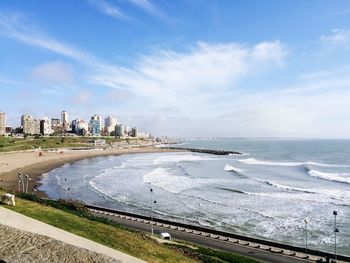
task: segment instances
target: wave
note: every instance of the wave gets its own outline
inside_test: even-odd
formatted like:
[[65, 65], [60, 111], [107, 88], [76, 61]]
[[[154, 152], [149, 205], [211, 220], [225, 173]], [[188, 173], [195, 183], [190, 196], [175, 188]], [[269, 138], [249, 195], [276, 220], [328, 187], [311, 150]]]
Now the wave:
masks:
[[310, 176], [315, 177], [326, 180], [331, 181], [337, 182], [350, 184], [350, 173], [330, 173], [322, 172], [314, 170], [309, 170], [308, 173]]
[[252, 158], [248, 158], [244, 159], [240, 159], [236, 160], [238, 161], [245, 164], [259, 165], [278, 166], [286, 166], [291, 167], [296, 166], [313, 165], [311, 166], [330, 167], [350, 167], [350, 165], [343, 165], [329, 164], [314, 162], [279, 162], [269, 161], [259, 160]]
[[216, 158], [209, 156], [203, 156], [188, 154], [174, 154], [172, 155], [167, 155], [161, 156], [152, 161], [154, 162], [152, 163], [156, 164], [171, 163], [175, 163], [184, 161], [191, 162], [198, 161], [202, 161], [215, 160]]
[[224, 167], [224, 171], [229, 172], [234, 172], [236, 173], [241, 174], [245, 171], [242, 169], [240, 169], [233, 166], [229, 164], [226, 164]]
[[152, 184], [174, 194], [178, 194], [182, 192], [190, 189], [199, 188], [206, 185], [217, 183], [217, 179], [196, 178], [185, 176], [181, 176], [173, 174], [170, 169], [159, 167], [149, 172], [143, 176], [143, 182]]
[[317, 192], [315, 192], [309, 191], [301, 188], [293, 187], [279, 184], [268, 181], [261, 181], [264, 183], [270, 186], [283, 190], [296, 192], [300, 192], [313, 194]]

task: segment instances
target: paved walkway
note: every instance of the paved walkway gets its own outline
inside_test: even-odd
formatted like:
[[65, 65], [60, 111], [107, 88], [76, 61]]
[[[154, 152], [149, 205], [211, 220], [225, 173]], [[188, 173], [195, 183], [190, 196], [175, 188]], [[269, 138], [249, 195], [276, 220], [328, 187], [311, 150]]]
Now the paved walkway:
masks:
[[136, 258], [103, 245], [60, 229], [23, 215], [2, 207], [0, 207], [0, 224], [14, 228], [24, 231], [45, 236], [62, 242], [73, 246], [78, 247], [110, 257], [118, 262], [133, 263], [144, 263], [145, 261]]

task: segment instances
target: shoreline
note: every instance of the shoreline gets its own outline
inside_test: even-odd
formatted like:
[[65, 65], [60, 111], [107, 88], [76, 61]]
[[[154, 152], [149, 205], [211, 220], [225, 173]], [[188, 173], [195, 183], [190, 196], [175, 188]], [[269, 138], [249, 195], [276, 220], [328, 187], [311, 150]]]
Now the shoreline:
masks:
[[[103, 156], [115, 156], [123, 154], [143, 153], [160, 152], [178, 152], [178, 150], [174, 150], [154, 147], [144, 147], [142, 148], [114, 149], [108, 150], [98, 150], [100, 149], [83, 151], [63, 151], [62, 155], [59, 150], [56, 152], [49, 152], [41, 151], [43, 155], [39, 155], [39, 151], [7, 153], [0, 154], [0, 187], [5, 190], [17, 192], [19, 187], [17, 173], [28, 174], [32, 180], [28, 184], [28, 193], [32, 193], [34, 185], [39, 186], [42, 178], [42, 175], [67, 163], [71, 163], [86, 159]], [[36, 195], [42, 197], [47, 197], [46, 193], [37, 190]]]

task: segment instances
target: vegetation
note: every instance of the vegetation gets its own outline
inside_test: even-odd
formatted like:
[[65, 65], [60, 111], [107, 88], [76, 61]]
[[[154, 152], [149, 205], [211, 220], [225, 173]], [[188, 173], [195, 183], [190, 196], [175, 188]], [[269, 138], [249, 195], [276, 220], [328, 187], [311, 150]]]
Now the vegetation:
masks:
[[107, 144], [110, 143], [124, 141], [127, 143], [134, 140], [140, 140], [137, 138], [131, 138], [123, 139], [115, 138], [110, 136], [106, 137], [100, 137], [96, 138], [92, 137], [72, 137], [68, 136], [64, 137], [58, 136], [53, 136], [43, 137], [39, 135], [33, 136], [26, 136], [23, 138], [8, 137], [0, 136], [0, 152], [18, 151], [36, 149], [40, 148], [45, 149], [70, 148], [79, 147], [91, 147], [94, 139], [104, 139]]
[[16, 151], [25, 150], [35, 149], [40, 147], [43, 148], [51, 148], [70, 147], [86, 147], [88, 140], [83, 140], [83, 138], [72, 138], [66, 139], [62, 145], [61, 141], [61, 137], [45, 137], [37, 136], [31, 137], [27, 136], [24, 138], [0, 137], [0, 148], [0, 152]]
[[185, 245], [179, 244], [167, 243], [166, 245], [169, 247], [175, 248], [176, 249], [182, 253], [198, 259], [202, 262], [205, 263], [259, 263], [259, 261], [232, 253], [214, 250], [208, 248], [200, 247], [196, 247]]
[[[44, 202], [40, 203], [34, 202], [20, 198], [16, 198], [16, 207], [6, 206], [7, 208], [46, 223], [94, 241], [150, 262], [197, 262], [189, 258], [177, 251], [163, 245], [159, 244], [146, 235], [142, 233], [134, 231], [130, 231], [108, 224], [103, 223], [83, 217], [85, 212], [81, 211], [81, 216], [52, 207]], [[61, 203], [56, 205], [68, 211], [74, 211], [74, 205]]]
[[212, 263], [221, 262], [254, 263], [258, 261], [231, 253], [215, 251], [210, 249], [176, 244], [169, 244], [165, 245], [159, 244], [144, 233], [134, 230], [127, 229], [106, 218], [95, 216], [86, 209], [82, 203], [72, 200], [58, 200], [60, 201], [44, 200], [32, 195], [22, 193], [18, 193], [16, 200], [16, 207], [7, 206], [5, 207], [38, 220], [81, 236], [150, 262], [199, 262]]

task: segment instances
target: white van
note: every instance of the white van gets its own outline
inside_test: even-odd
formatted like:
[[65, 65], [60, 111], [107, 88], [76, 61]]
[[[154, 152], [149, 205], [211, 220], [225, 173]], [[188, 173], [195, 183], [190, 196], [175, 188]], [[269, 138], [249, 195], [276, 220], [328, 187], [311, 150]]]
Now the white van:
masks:
[[160, 232], [160, 237], [163, 239], [167, 240], [171, 240], [171, 237], [169, 233], [165, 232], [161, 233]]

